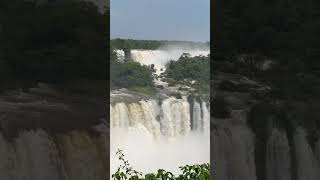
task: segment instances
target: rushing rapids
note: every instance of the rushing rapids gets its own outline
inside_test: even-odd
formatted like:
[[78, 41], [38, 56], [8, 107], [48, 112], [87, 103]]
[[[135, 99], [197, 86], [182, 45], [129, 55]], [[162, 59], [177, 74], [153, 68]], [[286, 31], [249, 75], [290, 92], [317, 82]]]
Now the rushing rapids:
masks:
[[[131, 58], [135, 61], [140, 63], [144, 65], [149, 65], [154, 64], [156, 70], [156, 74], [160, 75], [159, 74], [165, 71], [165, 66], [169, 61], [174, 60], [172, 61], [178, 60], [180, 56], [184, 53], [188, 53], [192, 56], [197, 56], [201, 55], [205, 56], [209, 54], [210, 50], [201, 49], [199, 50], [189, 49], [177, 47], [176, 47], [172, 49], [150, 50], [146, 50], [132, 49], [131, 52]], [[116, 50], [117, 55], [119, 60], [122, 61], [125, 59], [123, 50]]]

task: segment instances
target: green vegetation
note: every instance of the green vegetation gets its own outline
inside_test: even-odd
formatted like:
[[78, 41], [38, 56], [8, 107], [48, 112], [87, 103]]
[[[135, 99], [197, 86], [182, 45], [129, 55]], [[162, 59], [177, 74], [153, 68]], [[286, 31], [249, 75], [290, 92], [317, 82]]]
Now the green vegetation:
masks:
[[118, 155], [119, 159], [123, 164], [119, 166], [117, 171], [113, 174], [112, 173], [112, 178], [115, 180], [160, 180], [158, 179], [165, 180], [210, 180], [210, 164], [192, 165], [193, 166], [188, 165], [181, 167], [180, 168], [183, 173], [181, 175], [177, 176], [170, 172], [160, 169], [156, 173], [152, 173], [144, 175], [142, 173], [135, 170], [131, 167], [129, 163], [125, 158], [122, 150], [118, 150], [116, 154]]
[[126, 63], [115, 63], [111, 65], [110, 73], [112, 86], [129, 88], [130, 87], [134, 87], [138, 86], [143, 87], [149, 86], [149, 87], [153, 85], [153, 80], [151, 70], [146, 66], [142, 66], [140, 63], [136, 62], [128, 62]]
[[106, 80], [106, 65], [107, 59], [106, 54], [108, 31], [108, 10], [104, 13], [100, 13], [95, 5], [91, 2], [71, 0], [63, 1], [54, 1], [40, 5], [32, 1], [14, 0], [12, 1], [1, 1], [0, 10], [0, 62], [1, 66], [0, 71], [0, 81], [2, 89], [11, 88], [20, 88], [26, 86], [34, 86], [37, 82], [56, 83], [65, 83], [75, 81], [80, 79], [99, 80]]
[[180, 57], [178, 61], [172, 61], [168, 63], [166, 72], [165, 72], [168, 78], [172, 78], [176, 80], [181, 81], [185, 79], [187, 79], [199, 81], [204, 81], [209, 82], [210, 74], [210, 68], [209, 70], [210, 64], [209, 57], [202, 56], [190, 57], [186, 55], [184, 55]]
[[126, 48], [133, 49], [142, 49], [153, 50], [161, 48], [161, 47], [170, 45], [177, 46], [185, 47], [186, 46], [192, 48], [203, 48], [207, 49], [209, 44], [209, 42], [205, 43], [200, 42], [180, 41], [174, 41], [154, 40], [141, 40], [123, 39], [114, 39], [110, 41], [111, 46], [116, 49], [122, 49]]
[[[318, 103], [320, 99], [320, 42], [317, 37], [320, 33], [320, 1], [308, 0], [303, 1], [295, 0], [271, 0], [267, 1], [247, 0], [238, 1], [236, 0], [227, 0], [223, 1], [215, 1], [213, 33], [213, 62], [210, 68], [215, 72], [222, 72], [242, 75], [254, 80], [265, 83], [273, 90], [262, 97], [255, 99], [256, 103], [251, 108], [248, 115], [249, 124], [255, 133], [256, 137], [256, 145], [255, 156], [257, 164], [256, 173], [258, 179], [265, 179], [266, 175], [266, 151], [267, 141], [271, 128], [275, 127], [280, 128], [285, 130], [292, 146], [292, 131], [298, 126], [302, 126], [306, 128], [310, 141], [315, 141], [313, 137], [319, 137], [320, 127], [319, 114], [320, 104]], [[261, 59], [268, 59], [273, 61], [272, 68], [265, 71], [258, 70], [251, 65], [258, 64]], [[231, 91], [240, 90], [249, 92], [245, 88], [236, 86], [225, 81], [221, 87], [225, 90]], [[243, 55], [247, 56], [244, 60], [249, 63], [239, 63], [239, 57], [243, 57]]]
[[110, 85], [111, 89], [121, 88], [125, 88], [146, 94], [154, 94], [157, 92], [154, 86], [152, 71], [149, 67], [139, 64], [141, 63], [131, 61], [124, 63], [118, 61], [117, 56], [113, 50], [111, 48], [110, 70]]
[[[297, 0], [289, 1], [282, 0], [278, 1], [264, 1], [246, 0], [241, 2], [234, 0], [216, 2], [215, 16], [214, 43], [213, 63], [211, 63], [211, 70], [216, 71], [243, 75], [259, 82], [265, 83], [273, 89], [265, 96], [258, 99], [263, 104], [268, 104], [269, 106], [258, 108], [254, 108], [250, 111], [254, 114], [259, 114], [255, 120], [262, 122], [254, 122], [254, 126], [265, 127], [264, 121], [261, 117], [261, 111], [271, 107], [277, 109], [268, 113], [275, 115], [280, 108], [282, 113], [294, 120], [289, 121], [284, 118], [277, 118], [277, 124], [288, 127], [300, 125], [312, 124], [319, 129], [319, 123], [313, 118], [304, 118], [308, 114], [306, 109], [319, 109], [320, 89], [320, 41], [316, 38], [320, 33], [320, 5], [319, 1], [307, 0], [302, 2]], [[236, 91], [243, 92], [248, 91], [246, 87], [240, 87], [228, 82], [222, 82], [220, 89], [227, 91]], [[257, 69], [255, 65], [268, 58], [273, 61], [272, 68], [264, 71]], [[244, 61], [239, 61], [239, 57], [243, 57]], [[275, 101], [282, 102], [276, 106]], [[308, 130], [312, 128], [308, 125]]]
[[[258, 74], [253, 74], [254, 77], [278, 87], [281, 94], [282, 98], [300, 99], [319, 98], [320, 84], [320, 64], [318, 60], [320, 57], [320, 41], [316, 38], [320, 33], [320, 2], [312, 0], [300, 1], [296, 0], [290, 1], [283, 0], [273, 1], [265, 1], [245, 0], [240, 2], [236, 0], [230, 0], [226, 1], [217, 1], [215, 6], [214, 15], [215, 18], [213, 47], [215, 50], [212, 58], [216, 61], [226, 60], [234, 62], [240, 54], [254, 55], [257, 62], [260, 57], [268, 57], [276, 62], [274, 68], [268, 71]], [[220, 69], [214, 65], [220, 63], [212, 63], [211, 69]], [[234, 70], [239, 68], [237, 65]]]
[[[111, 61], [110, 59], [111, 66], [110, 71], [111, 77], [111, 81], [110, 83], [112, 88], [120, 88], [124, 87], [133, 90], [149, 94], [153, 94], [156, 92], [154, 86], [152, 79], [152, 72], [147, 66], [143, 66], [135, 62], [130, 62], [122, 63], [118, 61], [116, 54], [113, 49], [121, 49], [125, 50], [136, 49], [148, 49], [152, 50], [157, 49], [163, 46], [173, 45], [182, 46], [187, 46], [193, 48], [208, 48], [209, 42], [205, 43], [196, 42], [180, 41], [167, 41], [145, 40], [117, 39], [115, 39], [110, 41], [111, 47]], [[168, 64], [168, 68], [165, 80], [168, 81], [170, 86], [180, 83], [186, 79], [191, 80], [188, 82], [182, 82], [184, 83], [188, 83], [188, 85], [192, 85], [190, 82], [193, 80], [197, 80], [193, 86], [202, 91], [209, 92], [209, 86], [208, 84], [210, 75], [209, 64], [209, 56], [205, 57], [199, 56], [190, 58], [188, 54], [185, 54], [176, 62], [173, 61]]]
[[[167, 64], [167, 68], [165, 74], [167, 78], [171, 78], [167, 80], [170, 82], [170, 79], [173, 79], [175, 81], [181, 82], [186, 80], [190, 82], [188, 83], [193, 86], [195, 88], [200, 90], [204, 92], [209, 92], [209, 88], [210, 74], [210, 56], [202, 56], [190, 57], [189, 54], [183, 54], [179, 59], [178, 61], [171, 61]], [[197, 81], [193, 84], [189, 83], [194, 80], [195, 81]], [[171, 84], [176, 83], [178, 82], [171, 82]]]

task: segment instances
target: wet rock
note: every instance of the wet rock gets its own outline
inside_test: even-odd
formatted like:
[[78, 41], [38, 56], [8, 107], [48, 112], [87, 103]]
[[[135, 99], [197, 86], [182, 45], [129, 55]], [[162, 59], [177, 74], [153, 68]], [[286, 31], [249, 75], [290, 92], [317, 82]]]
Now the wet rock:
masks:
[[164, 89], [164, 86], [162, 85], [157, 85], [156, 87], [160, 89]]

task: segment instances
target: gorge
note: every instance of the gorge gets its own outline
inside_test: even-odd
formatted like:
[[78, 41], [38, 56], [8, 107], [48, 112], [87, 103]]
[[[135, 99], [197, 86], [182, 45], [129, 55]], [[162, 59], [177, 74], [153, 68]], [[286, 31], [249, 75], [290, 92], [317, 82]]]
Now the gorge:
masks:
[[[165, 88], [158, 90], [157, 94], [145, 97], [143, 94], [123, 89], [111, 91], [110, 117], [111, 137], [110, 151], [111, 163], [111, 172], [115, 171], [119, 164], [115, 155], [118, 148], [123, 150], [128, 160], [134, 168], [145, 173], [155, 172], [159, 169], [164, 168], [176, 174], [179, 173], [179, 166], [190, 164], [207, 163], [210, 159], [210, 107], [208, 99], [191, 98], [192, 94], [180, 90], [176, 87], [171, 87], [160, 78], [154, 79], [156, 85], [161, 85]], [[205, 55], [209, 54], [209, 50], [201, 50], [177, 48], [170, 49], [148, 50], [132, 49], [131, 54], [132, 60], [148, 66], [153, 65], [156, 76], [161, 77], [161, 73], [165, 72], [167, 63], [171, 60], [178, 60], [183, 53], [190, 53], [191, 56]], [[123, 50], [116, 50], [120, 62], [125, 59]], [[178, 92], [182, 94], [181, 98], [171, 95]]]
[[[319, 146], [320, 141], [317, 110], [317, 98], [312, 99], [304, 98], [298, 98], [301, 94], [292, 98], [288, 98], [288, 93], [280, 93], [283, 89], [278, 90], [279, 86], [274, 82], [265, 81], [266, 77], [271, 78], [270, 74], [274, 74], [278, 64], [265, 57], [261, 58], [249, 55], [238, 56], [231, 60], [229, 59], [222, 60], [217, 58], [212, 64], [217, 70], [212, 74], [211, 89], [211, 148], [212, 171], [214, 179], [225, 180], [241, 179], [254, 180], [317, 180], [320, 178], [319, 169], [320, 171]], [[267, 69], [263, 68], [265, 63], [270, 65]], [[291, 91], [298, 90], [292, 88]], [[295, 81], [297, 84], [302, 82]]]

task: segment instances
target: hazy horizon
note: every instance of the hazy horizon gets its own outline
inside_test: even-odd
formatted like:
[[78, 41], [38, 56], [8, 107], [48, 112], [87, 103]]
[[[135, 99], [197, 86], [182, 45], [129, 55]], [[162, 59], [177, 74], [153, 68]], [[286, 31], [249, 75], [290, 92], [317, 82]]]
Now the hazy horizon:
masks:
[[205, 42], [210, 41], [210, 0], [160, 0], [162, 1], [154, 0], [110, 0], [111, 35], [111, 39], [121, 38], [122, 39], [147, 40], [157, 40], [180, 41]]
[[176, 42], [174, 41], [179, 42], [188, 42], [201, 43], [205, 43], [210, 42], [210, 40], [206, 41], [200, 41], [184, 40], [179, 40], [171, 39], [173, 40], [163, 39], [144, 39], [128, 38], [123, 38], [115, 37], [111, 37], [110, 40], [122, 39], [125, 40], [136, 40], [141, 41], [139, 40], [144, 41], [165, 41]]

